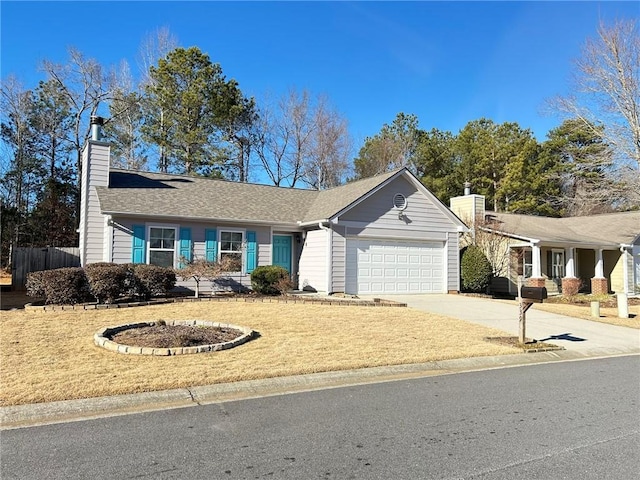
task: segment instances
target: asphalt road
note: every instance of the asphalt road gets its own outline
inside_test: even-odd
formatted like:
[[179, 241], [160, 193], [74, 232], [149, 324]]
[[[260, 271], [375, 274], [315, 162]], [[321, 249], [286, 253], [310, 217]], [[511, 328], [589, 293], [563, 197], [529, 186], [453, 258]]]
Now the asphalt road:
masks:
[[141, 478], [164, 479], [509, 479], [636, 479], [640, 470], [640, 356], [633, 356], [526, 366], [356, 386], [67, 423], [0, 431], [1, 479], [118, 479]]

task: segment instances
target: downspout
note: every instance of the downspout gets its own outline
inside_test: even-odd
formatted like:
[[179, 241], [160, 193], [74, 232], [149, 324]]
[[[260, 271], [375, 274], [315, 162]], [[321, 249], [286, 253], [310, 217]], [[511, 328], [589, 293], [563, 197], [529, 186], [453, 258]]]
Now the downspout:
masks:
[[327, 294], [332, 294], [332, 261], [331, 263], [332, 255], [332, 228], [325, 226], [325, 223], [330, 223], [321, 221], [322, 222], [318, 222], [318, 227], [322, 230], [327, 231], [328, 241], [327, 256], [326, 260], [327, 272]]

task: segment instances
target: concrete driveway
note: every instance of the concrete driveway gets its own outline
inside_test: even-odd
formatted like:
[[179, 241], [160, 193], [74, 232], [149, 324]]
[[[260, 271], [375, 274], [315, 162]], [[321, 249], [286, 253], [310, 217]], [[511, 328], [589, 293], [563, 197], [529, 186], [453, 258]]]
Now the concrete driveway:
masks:
[[[601, 323], [540, 311], [533, 307], [527, 312], [526, 337], [541, 341], [546, 341], [589, 356], [636, 353], [640, 353], [640, 330]], [[453, 317], [499, 329], [513, 335], [518, 335], [518, 304], [514, 301], [509, 302], [459, 295], [433, 294], [426, 295], [389, 295], [379, 296], [387, 299], [405, 303], [411, 308]]]

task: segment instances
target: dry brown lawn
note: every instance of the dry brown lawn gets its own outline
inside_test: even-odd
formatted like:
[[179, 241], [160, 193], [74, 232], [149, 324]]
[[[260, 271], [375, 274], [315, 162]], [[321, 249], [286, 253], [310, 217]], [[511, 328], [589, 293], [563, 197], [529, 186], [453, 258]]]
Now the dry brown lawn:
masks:
[[630, 318], [619, 318], [617, 308], [600, 308], [600, 318], [591, 317], [591, 311], [590, 306], [555, 303], [543, 303], [541, 304], [535, 304], [534, 308], [557, 314], [569, 316], [577, 318], [633, 328], [640, 329], [640, 305], [629, 305], [629, 310]]
[[[107, 310], [46, 312], [18, 310], [1, 312], [0, 325], [0, 374], [2, 383], [0, 405], [12, 405], [150, 391], [308, 373], [423, 362], [468, 357], [520, 353], [519, 349], [488, 343], [482, 339], [488, 336], [502, 336], [503, 332], [451, 318], [423, 313], [408, 308], [358, 307], [255, 303], [216, 303], [202, 302]], [[230, 323], [248, 327], [259, 332], [260, 337], [231, 350], [171, 357], [155, 357], [118, 354], [93, 345], [93, 334], [102, 327], [134, 322], [161, 319], [199, 319]]]

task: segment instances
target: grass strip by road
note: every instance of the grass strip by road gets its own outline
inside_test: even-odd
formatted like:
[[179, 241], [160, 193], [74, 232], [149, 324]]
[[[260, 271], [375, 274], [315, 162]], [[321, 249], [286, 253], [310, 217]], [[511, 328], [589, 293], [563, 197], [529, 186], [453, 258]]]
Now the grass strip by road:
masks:
[[[520, 349], [488, 343], [482, 338], [505, 335], [503, 332], [448, 317], [423, 313], [409, 308], [379, 308], [284, 304], [216, 303], [202, 302], [107, 310], [44, 312], [18, 310], [2, 312], [0, 323], [0, 372], [1, 382], [0, 405], [4, 406], [152, 391], [255, 379], [379, 366], [417, 363], [458, 358], [520, 353]], [[108, 351], [94, 345], [93, 334], [102, 327], [163, 319], [198, 319], [246, 326], [259, 332], [260, 337], [236, 348], [218, 352], [168, 357], [129, 356]]]
[[544, 303], [540, 304], [534, 304], [534, 308], [551, 313], [589, 320], [608, 324], [640, 329], [640, 305], [628, 305], [629, 318], [619, 318], [617, 308], [605, 307], [600, 307], [600, 317], [593, 317], [591, 314], [591, 309], [589, 305], [576, 305], [557, 303]]

